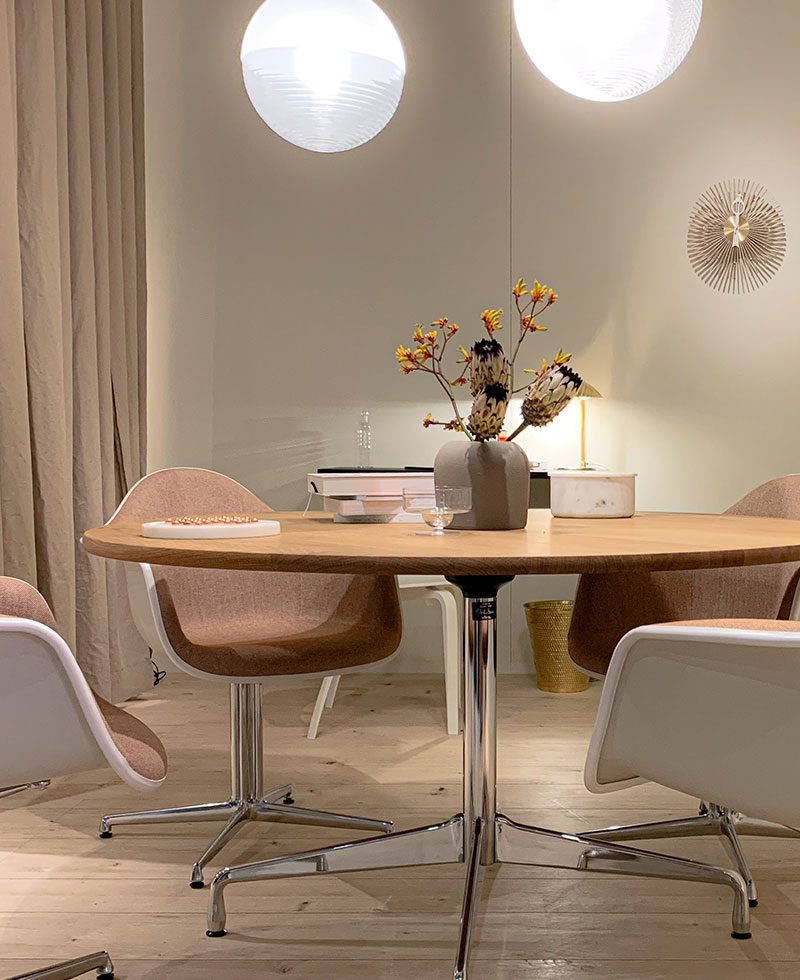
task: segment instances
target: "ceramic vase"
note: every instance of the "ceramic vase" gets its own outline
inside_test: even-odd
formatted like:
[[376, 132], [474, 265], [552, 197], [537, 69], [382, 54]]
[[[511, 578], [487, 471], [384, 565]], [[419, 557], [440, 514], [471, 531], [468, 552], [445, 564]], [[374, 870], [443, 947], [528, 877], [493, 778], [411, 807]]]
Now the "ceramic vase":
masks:
[[489, 530], [511, 530], [524, 528], [527, 522], [530, 486], [530, 468], [527, 455], [517, 444], [503, 441], [470, 441], [465, 439], [446, 444], [438, 451], [434, 464], [434, 479], [436, 487], [470, 487], [472, 492], [472, 510], [467, 514], [455, 515], [450, 527], [454, 529]]

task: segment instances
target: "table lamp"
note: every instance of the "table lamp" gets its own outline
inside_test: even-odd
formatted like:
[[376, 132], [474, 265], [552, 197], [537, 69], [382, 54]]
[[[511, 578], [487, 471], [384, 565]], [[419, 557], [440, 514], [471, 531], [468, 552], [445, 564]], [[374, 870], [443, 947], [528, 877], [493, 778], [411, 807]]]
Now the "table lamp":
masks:
[[582, 470], [594, 469], [587, 461], [586, 454], [586, 400], [592, 398], [599, 398], [604, 397], [598, 390], [588, 383], [584, 382], [577, 396], [580, 410], [580, 460], [578, 468]]

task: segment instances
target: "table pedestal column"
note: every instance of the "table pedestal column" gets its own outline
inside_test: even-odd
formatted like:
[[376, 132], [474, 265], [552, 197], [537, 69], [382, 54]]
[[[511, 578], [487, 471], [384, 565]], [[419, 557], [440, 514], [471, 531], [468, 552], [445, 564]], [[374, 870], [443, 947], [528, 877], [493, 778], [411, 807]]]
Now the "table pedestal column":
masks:
[[463, 804], [466, 864], [467, 870], [454, 975], [454, 980], [462, 980], [466, 977], [474, 920], [478, 906], [484, 867], [496, 863], [496, 697], [497, 595], [500, 588], [513, 579], [507, 577], [454, 577], [447, 579], [461, 589], [465, 602], [464, 627], [464, 723]]

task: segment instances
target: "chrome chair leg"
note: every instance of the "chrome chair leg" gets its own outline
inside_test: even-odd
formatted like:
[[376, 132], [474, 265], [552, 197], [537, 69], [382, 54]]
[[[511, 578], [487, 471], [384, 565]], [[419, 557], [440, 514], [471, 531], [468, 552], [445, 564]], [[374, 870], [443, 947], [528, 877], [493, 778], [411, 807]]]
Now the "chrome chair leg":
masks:
[[46, 967], [10, 978], [10, 980], [72, 980], [94, 970], [98, 978], [109, 980], [114, 977], [114, 966], [108, 953], [105, 950], [58, 964]]
[[248, 820], [248, 808], [245, 803], [236, 807], [236, 808], [225, 825], [194, 864], [191, 875], [190, 888], [200, 888], [204, 887], [203, 868], [236, 834]]
[[619, 842], [663, 839], [673, 837], [708, 836], [720, 836], [719, 821], [709, 813], [702, 813], [695, 817], [684, 818], [633, 825], [621, 826], [613, 826], [581, 834], [582, 837], [596, 839], [609, 842]]
[[112, 838], [113, 834], [111, 828], [115, 826], [142, 824], [155, 824], [189, 822], [228, 819], [238, 806], [236, 800], [216, 803], [194, 805], [106, 815], [100, 819], [99, 836], [104, 839]]
[[785, 839], [800, 839], [800, 829], [753, 818], [740, 814], [733, 814], [734, 824], [738, 835], [745, 836], [771, 837]]
[[468, 967], [474, 924], [480, 899], [480, 887], [483, 879], [484, 867], [481, 863], [482, 840], [483, 836], [481, 819], [477, 818], [472, 832], [467, 860], [467, 869], [459, 930], [459, 936], [454, 971], [454, 980], [468, 980]]
[[212, 882], [209, 906], [207, 935], [214, 938], [226, 935], [226, 913], [223, 893], [230, 884], [308, 875], [461, 862], [463, 858], [463, 818], [459, 815], [445, 822], [425, 827], [328, 847], [241, 866], [226, 868], [218, 872]]
[[498, 813], [497, 820], [497, 857], [502, 862], [538, 866], [573, 868], [578, 870], [703, 882], [725, 885], [733, 889], [732, 936], [736, 939], [750, 938], [750, 913], [746, 883], [738, 872], [685, 859], [609, 843], [581, 835], [568, 834], [522, 825]]
[[391, 821], [367, 818], [310, 809], [260, 801], [254, 805], [255, 818], [281, 823], [320, 826], [344, 829], [361, 830], [377, 833], [392, 833], [394, 826]]
[[223, 802], [105, 815], [100, 822], [100, 838], [111, 838], [113, 826], [218, 820], [226, 823], [193, 865], [190, 880], [190, 888], [204, 888], [203, 868], [235, 835], [245, 822], [259, 820], [367, 831], [371, 833], [390, 833], [394, 828], [392, 822], [295, 807], [290, 784], [263, 791], [263, 724], [261, 706], [261, 685], [256, 683], [231, 684], [231, 799]]
[[749, 906], [755, 908], [758, 904], [758, 892], [748, 862], [742, 848], [733, 817], [730, 811], [724, 808], [719, 808], [719, 829], [724, 843], [746, 884]]
[[50, 780], [41, 780], [36, 782], [0, 788], [0, 799], [7, 798], [27, 790], [32, 790], [43, 791], [51, 785]]

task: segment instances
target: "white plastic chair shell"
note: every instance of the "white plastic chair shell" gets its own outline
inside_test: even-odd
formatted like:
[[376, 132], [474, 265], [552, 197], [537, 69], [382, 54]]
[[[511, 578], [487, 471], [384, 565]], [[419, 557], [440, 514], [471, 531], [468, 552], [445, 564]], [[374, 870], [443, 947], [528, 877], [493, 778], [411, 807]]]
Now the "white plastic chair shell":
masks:
[[3, 669], [3, 683], [0, 696], [0, 773], [4, 784], [22, 784], [95, 769], [108, 765], [126, 783], [140, 790], [153, 790], [162, 784], [163, 780], [151, 780], [135, 772], [114, 743], [93, 695], [71, 650], [61, 636], [49, 627], [32, 620], [14, 617], [0, 617], [0, 659]]
[[797, 632], [681, 626], [648, 626], [631, 631], [620, 641], [610, 664], [585, 767], [585, 783], [590, 792], [603, 793], [650, 781], [758, 818], [788, 826], [800, 825], [800, 649], [800, 624]]
[[[458, 735], [461, 730], [460, 699], [461, 671], [458, 610], [459, 606], [459, 594], [457, 588], [440, 576], [409, 575], [398, 577], [398, 587], [401, 599], [412, 598], [422, 598], [439, 606], [441, 615], [446, 704], [447, 731], [449, 735]], [[311, 717], [306, 738], [316, 739], [324, 708], [332, 708], [340, 680], [340, 675], [334, 675], [325, 678], [322, 682]]]

